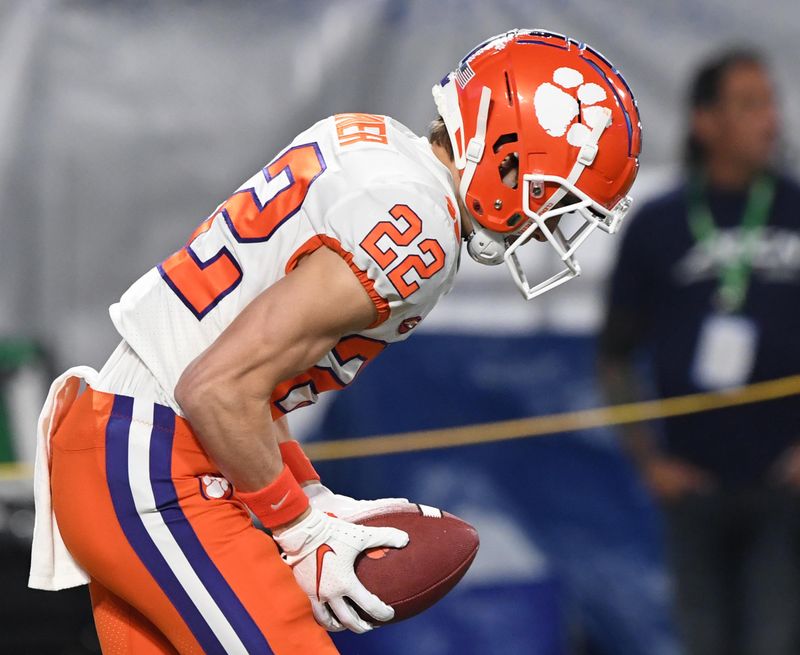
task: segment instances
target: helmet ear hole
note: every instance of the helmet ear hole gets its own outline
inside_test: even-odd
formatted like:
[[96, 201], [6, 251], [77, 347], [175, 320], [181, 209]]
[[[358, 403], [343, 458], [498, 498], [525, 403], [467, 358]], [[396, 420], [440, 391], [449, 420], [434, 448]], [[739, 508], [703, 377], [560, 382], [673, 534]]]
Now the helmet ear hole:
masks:
[[500, 177], [501, 183], [505, 186], [513, 189], [517, 189], [519, 176], [519, 156], [517, 152], [513, 152], [504, 158], [498, 167], [498, 172]]
[[472, 208], [475, 213], [478, 214], [482, 215], [484, 213], [483, 210], [481, 203], [476, 199], [472, 201]]

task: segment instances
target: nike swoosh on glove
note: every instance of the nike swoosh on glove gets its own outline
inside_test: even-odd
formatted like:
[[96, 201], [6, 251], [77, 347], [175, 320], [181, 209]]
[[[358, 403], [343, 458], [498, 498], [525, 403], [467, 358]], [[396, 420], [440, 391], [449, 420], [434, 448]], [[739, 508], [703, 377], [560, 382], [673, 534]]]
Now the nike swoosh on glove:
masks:
[[309, 515], [297, 524], [272, 536], [283, 551], [283, 558], [293, 569], [296, 581], [310, 599], [314, 616], [318, 623], [330, 631], [339, 631], [346, 628], [358, 633], [366, 632], [375, 627], [358, 616], [348, 599], [379, 621], [387, 621], [394, 617], [394, 610], [365, 588], [355, 575], [354, 564], [357, 556], [366, 549], [381, 547], [403, 548], [410, 540], [406, 532], [388, 527], [365, 527], [330, 516], [312, 507]]
[[407, 498], [387, 498], [371, 500], [357, 500], [351, 497], [339, 494], [335, 494], [328, 488], [320, 483], [313, 483], [302, 487], [309, 500], [310, 506], [327, 514], [349, 521], [359, 518], [363, 518], [380, 510], [399, 505], [410, 504]]

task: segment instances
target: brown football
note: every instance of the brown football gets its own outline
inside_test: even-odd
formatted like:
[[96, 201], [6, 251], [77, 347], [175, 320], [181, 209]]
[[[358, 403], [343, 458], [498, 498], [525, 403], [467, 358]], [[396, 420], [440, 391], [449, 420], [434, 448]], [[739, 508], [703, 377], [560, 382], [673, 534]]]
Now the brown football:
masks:
[[[427, 609], [446, 595], [464, 575], [475, 558], [479, 545], [478, 533], [472, 526], [452, 514], [424, 505], [404, 504], [354, 522], [367, 526], [385, 526], [398, 528], [410, 534], [409, 544], [402, 549], [388, 548], [372, 549], [361, 554], [356, 561], [355, 572], [364, 586], [395, 610], [395, 616], [389, 623], [405, 620]], [[375, 619], [356, 608], [364, 620], [375, 623]]]

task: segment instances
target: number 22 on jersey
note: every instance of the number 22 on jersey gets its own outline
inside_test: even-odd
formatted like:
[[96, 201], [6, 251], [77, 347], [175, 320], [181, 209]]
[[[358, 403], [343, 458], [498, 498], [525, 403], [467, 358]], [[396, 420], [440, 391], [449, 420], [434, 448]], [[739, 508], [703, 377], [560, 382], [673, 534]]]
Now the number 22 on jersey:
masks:
[[[408, 246], [422, 234], [422, 220], [409, 206], [397, 203], [389, 212], [391, 217], [406, 224], [405, 229], [400, 229], [394, 223], [386, 221], [379, 222], [362, 241], [360, 245], [384, 271], [393, 264], [398, 257], [395, 247]], [[427, 264], [419, 254], [409, 254], [389, 272], [387, 276], [403, 300], [419, 289], [419, 283], [414, 280], [406, 282], [405, 275], [413, 270], [422, 279], [428, 279], [444, 267], [445, 255], [439, 243], [434, 239], [423, 239], [416, 248], [431, 259]], [[392, 244], [384, 249], [378, 244], [383, 237], [387, 237]]]
[[290, 148], [250, 179], [195, 230], [186, 246], [165, 260], [158, 268], [163, 279], [190, 310], [200, 320], [240, 284], [243, 274], [240, 266], [232, 252], [223, 246], [216, 253], [202, 260], [192, 246], [208, 232], [216, 218], [221, 215], [234, 238], [241, 243], [266, 242], [280, 226], [300, 209], [312, 184], [327, 168], [316, 142]]

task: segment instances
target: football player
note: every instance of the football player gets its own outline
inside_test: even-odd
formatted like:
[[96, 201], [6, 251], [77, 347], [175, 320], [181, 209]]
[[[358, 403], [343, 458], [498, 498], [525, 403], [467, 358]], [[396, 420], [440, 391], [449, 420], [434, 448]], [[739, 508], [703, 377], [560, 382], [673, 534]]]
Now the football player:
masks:
[[[373, 626], [354, 611], [357, 604], [378, 623], [393, 618], [393, 609], [362, 587], [353, 570], [356, 555], [370, 547], [403, 548], [409, 537], [399, 530], [359, 526], [347, 520], [395, 500], [360, 501], [328, 491], [286, 426], [285, 414], [316, 401], [320, 393], [345, 387], [388, 344], [405, 339], [454, 283], [463, 239], [470, 255], [483, 264], [506, 263], [517, 286], [528, 300], [580, 274], [574, 252], [594, 229], [613, 233], [630, 205], [626, 195], [636, 175], [640, 145], [639, 117], [631, 92], [614, 66], [587, 45], [545, 31], [513, 30], [478, 45], [432, 90], [439, 114], [426, 140], [387, 116], [339, 114], [312, 125], [216, 209], [181, 248], [134, 283], [109, 312], [122, 341], [99, 374], [84, 367], [68, 371], [54, 383], [41, 417], [36, 475], [37, 518], [30, 585], [52, 590], [89, 582], [100, 645], [108, 653], [336, 653], [326, 630], [368, 631]], [[529, 281], [516, 254], [533, 239], [554, 247], [564, 269], [541, 283]], [[565, 212], [580, 216], [582, 227], [567, 235], [557, 224]], [[271, 531], [271, 537], [252, 526], [250, 511]], [[89, 386], [78, 394], [81, 377]]]

